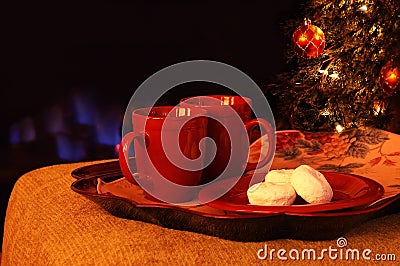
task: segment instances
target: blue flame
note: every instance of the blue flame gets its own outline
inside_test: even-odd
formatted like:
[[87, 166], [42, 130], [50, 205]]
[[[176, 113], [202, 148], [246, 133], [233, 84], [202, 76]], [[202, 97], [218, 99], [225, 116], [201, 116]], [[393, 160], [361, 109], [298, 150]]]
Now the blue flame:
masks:
[[58, 156], [60, 159], [68, 161], [79, 161], [86, 157], [86, 152], [83, 141], [80, 140], [76, 141], [72, 141], [68, 136], [60, 134], [56, 136], [56, 141]]
[[73, 93], [73, 102], [75, 114], [75, 118], [78, 124], [85, 125], [94, 125], [95, 123], [95, 119], [96, 107], [93, 100], [94, 96], [89, 93], [85, 93], [80, 91], [77, 91]]
[[73, 156], [72, 144], [70, 140], [67, 136], [63, 135], [59, 135], [56, 137], [56, 141], [58, 156], [59, 158], [65, 160], [71, 160]]
[[26, 117], [20, 121], [13, 124], [10, 128], [9, 142], [12, 144], [17, 144], [21, 142], [31, 142], [35, 140], [36, 138], [36, 132], [33, 119], [29, 117]]
[[19, 125], [16, 123], [15, 123], [10, 127], [9, 142], [12, 144], [16, 144], [20, 142], [20, 132]]
[[96, 128], [97, 142], [100, 144], [114, 146], [119, 143], [121, 139], [120, 132], [121, 122], [122, 124], [121, 118], [122, 114], [118, 107], [114, 107], [104, 108], [104, 113], [98, 115], [96, 119]]

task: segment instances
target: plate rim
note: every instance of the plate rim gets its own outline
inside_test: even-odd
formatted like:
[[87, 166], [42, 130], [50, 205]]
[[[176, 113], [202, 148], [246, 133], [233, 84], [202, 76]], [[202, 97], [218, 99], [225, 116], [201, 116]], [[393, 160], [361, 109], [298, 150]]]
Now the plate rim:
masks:
[[[355, 174], [330, 171], [319, 171], [324, 174], [337, 174], [360, 179], [366, 182], [370, 188], [373, 183], [377, 192], [377, 193], [369, 197], [361, 196], [360, 199], [351, 199], [340, 201], [336, 201], [335, 203], [339, 207], [328, 207], [332, 206], [332, 202], [320, 204], [316, 204], [281, 206], [244, 205], [233, 203], [225, 204], [223, 208], [220, 206], [223, 202], [223, 196], [212, 201], [204, 200], [206, 192], [211, 187], [206, 187], [199, 192], [199, 200], [204, 204], [214, 208], [233, 212], [244, 213], [270, 214], [274, 213], [279, 214], [289, 214], [293, 215], [296, 214], [319, 213], [337, 211], [342, 211], [347, 209], [351, 209], [368, 205], [381, 198], [384, 194], [384, 189], [383, 185], [372, 179], [359, 175]], [[209, 185], [213, 187], [224, 181], [224, 180]], [[355, 201], [360, 202], [358, 205], [348, 205]], [[250, 174], [246, 174], [243, 176], [252, 175]], [[322, 209], [318, 209], [322, 207]]]

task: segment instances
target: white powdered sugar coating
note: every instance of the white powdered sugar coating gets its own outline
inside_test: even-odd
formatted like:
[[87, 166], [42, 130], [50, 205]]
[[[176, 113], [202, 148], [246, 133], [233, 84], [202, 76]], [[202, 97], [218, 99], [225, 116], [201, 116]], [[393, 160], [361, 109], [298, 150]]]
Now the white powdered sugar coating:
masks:
[[323, 174], [318, 171], [307, 165], [301, 165], [294, 170], [291, 176], [290, 181], [293, 187], [299, 196], [309, 203], [315, 204], [322, 203], [326, 203], [330, 202], [333, 196], [333, 192], [330, 185], [326, 179]]
[[262, 182], [254, 185], [250, 187], [247, 191], [247, 196], [249, 200], [250, 204], [256, 205], [269, 206], [281, 206], [292, 205], [295, 200], [297, 195], [296, 192], [290, 183], [278, 183], [266, 182]]
[[294, 169], [281, 169], [279, 170], [270, 170], [266, 176], [265, 177], [265, 182], [284, 183], [290, 183], [290, 179]]

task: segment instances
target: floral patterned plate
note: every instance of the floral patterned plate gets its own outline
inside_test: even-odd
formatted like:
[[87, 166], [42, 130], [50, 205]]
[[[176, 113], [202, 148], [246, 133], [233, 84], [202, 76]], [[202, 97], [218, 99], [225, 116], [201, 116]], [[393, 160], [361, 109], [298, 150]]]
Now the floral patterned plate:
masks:
[[[400, 193], [400, 135], [373, 128], [367, 128], [363, 129], [354, 129], [346, 130], [341, 133], [329, 132], [302, 132], [295, 130], [277, 131], [276, 150], [274, 160], [271, 167], [272, 169], [295, 168], [303, 164], [307, 164], [320, 171], [329, 171], [348, 174], [351, 173], [369, 178], [383, 185], [385, 191], [383, 197], [385, 198], [394, 196]], [[257, 160], [260, 155], [263, 156], [268, 143], [265, 139], [260, 138], [251, 145], [251, 149], [249, 161]], [[268, 168], [260, 168], [257, 172], [267, 172]]]

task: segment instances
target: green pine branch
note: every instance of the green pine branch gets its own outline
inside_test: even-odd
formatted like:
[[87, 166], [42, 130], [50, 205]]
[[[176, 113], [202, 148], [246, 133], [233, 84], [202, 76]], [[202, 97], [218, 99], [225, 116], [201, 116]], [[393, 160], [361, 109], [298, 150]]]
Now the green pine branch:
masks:
[[[333, 1], [311, 0], [300, 6], [300, 12], [303, 18], [297, 17], [285, 22], [283, 28], [285, 36], [287, 64], [291, 67], [290, 71], [277, 75], [272, 85], [267, 88], [265, 92], [275, 96], [282, 105], [280, 111], [285, 117], [291, 121], [293, 127], [304, 130], [333, 130], [336, 122], [347, 128], [367, 126], [382, 128], [390, 121], [390, 106], [387, 106], [389, 96], [381, 89], [378, 79], [382, 67], [391, 59], [400, 61], [400, 0], [337, 0]], [[317, 58], [309, 59], [299, 57], [292, 48], [291, 37], [296, 28], [300, 26], [304, 18], [308, 18], [315, 25], [323, 30], [326, 40], [326, 47], [324, 53]], [[382, 107], [379, 113], [376, 109], [377, 104]]]

